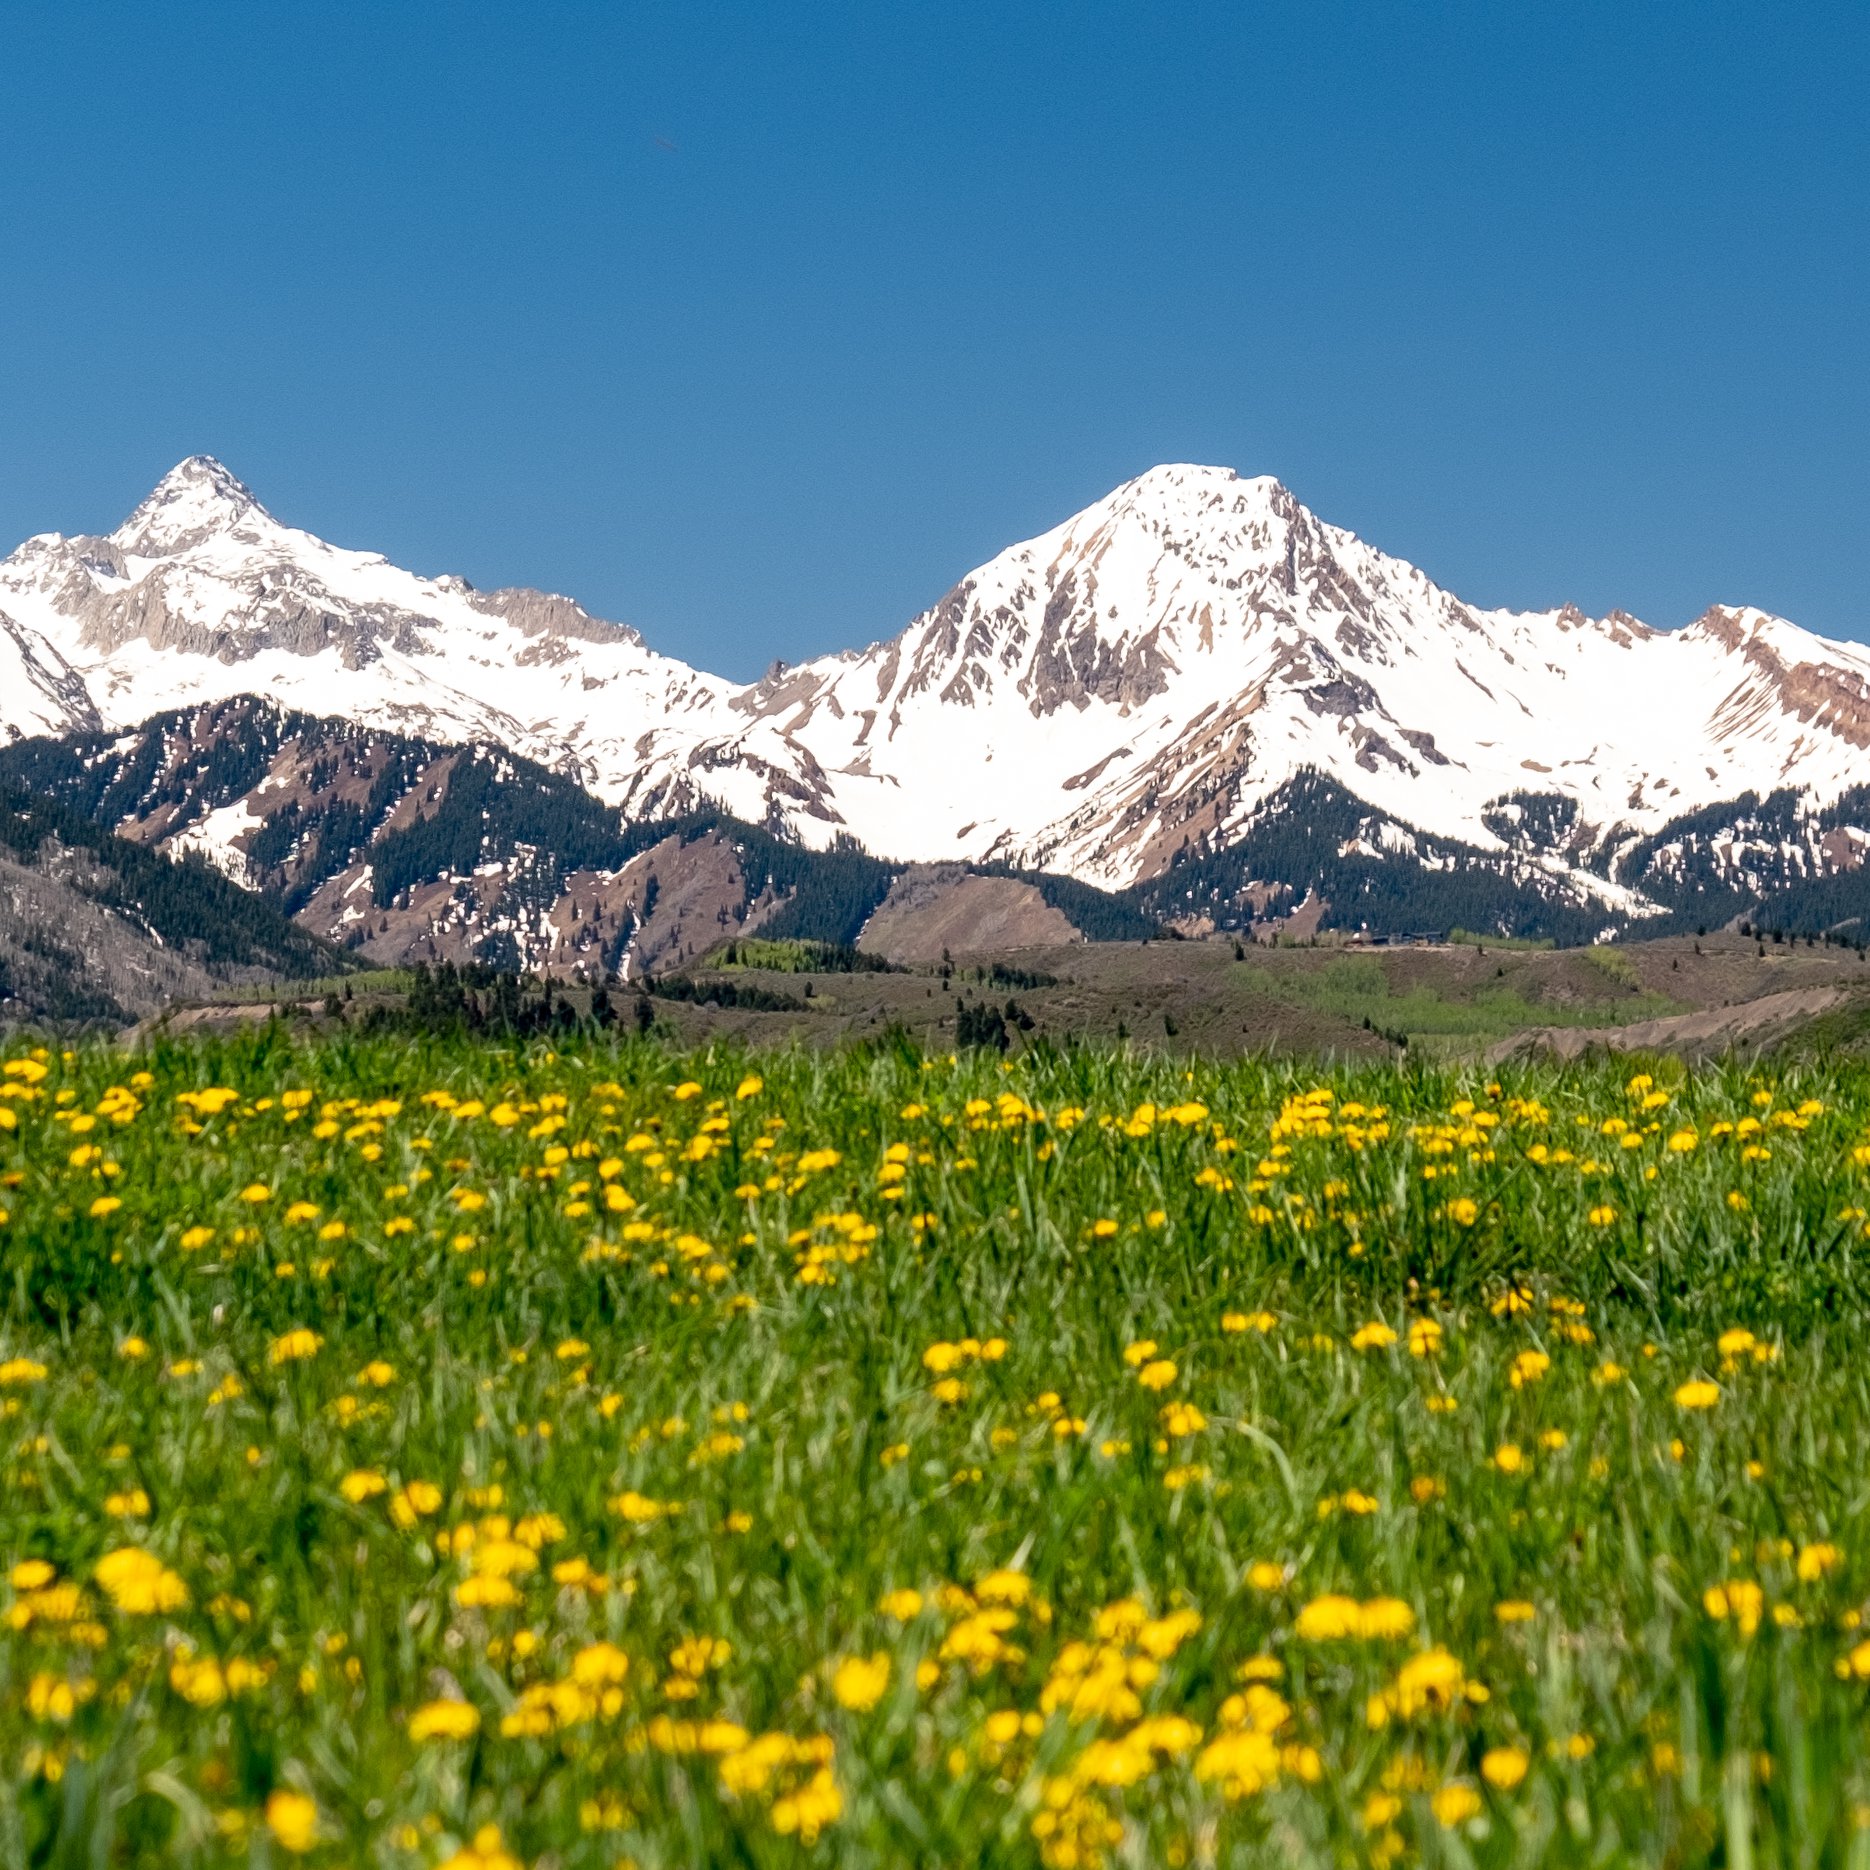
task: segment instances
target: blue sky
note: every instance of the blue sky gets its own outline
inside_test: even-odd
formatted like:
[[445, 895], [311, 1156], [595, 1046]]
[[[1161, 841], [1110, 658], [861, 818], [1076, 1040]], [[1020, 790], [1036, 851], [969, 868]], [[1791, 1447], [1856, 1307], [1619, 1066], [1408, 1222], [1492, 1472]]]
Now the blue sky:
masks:
[[1754, 601], [1828, 634], [1870, 637], [1864, 575], [1870, 412], [1870, 6], [1687, 4], [949, 4], [552, 4], [15, 4], [0, 61], [0, 537], [107, 528], [180, 456], [217, 453], [284, 519], [425, 571], [550, 586], [641, 627], [656, 646], [731, 675], [891, 633], [970, 567], [1163, 459], [1277, 473], [1313, 508], [1483, 604], [1621, 606], [1673, 626], [1715, 601]]

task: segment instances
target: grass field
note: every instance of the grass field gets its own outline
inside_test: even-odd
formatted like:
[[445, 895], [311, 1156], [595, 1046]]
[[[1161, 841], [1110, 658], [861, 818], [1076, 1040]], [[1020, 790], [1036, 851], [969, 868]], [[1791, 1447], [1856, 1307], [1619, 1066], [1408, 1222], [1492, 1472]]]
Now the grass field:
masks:
[[1870, 1080], [1821, 1068], [1468, 1071], [1184, 1065], [1103, 1048], [927, 1062], [904, 1045], [750, 1054], [631, 1043], [556, 1051], [262, 1034], [221, 1045], [0, 1056], [0, 1861], [8, 1865], [296, 1864], [499, 1870], [666, 1864], [1870, 1864], [1870, 1361], [1866, 1357]]

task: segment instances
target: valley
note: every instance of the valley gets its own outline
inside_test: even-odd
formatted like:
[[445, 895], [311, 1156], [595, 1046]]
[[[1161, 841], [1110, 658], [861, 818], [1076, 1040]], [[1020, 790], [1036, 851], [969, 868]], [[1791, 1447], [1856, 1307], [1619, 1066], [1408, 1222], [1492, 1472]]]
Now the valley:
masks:
[[[1125, 1042], [1138, 1052], [1196, 1057], [1468, 1062], [1541, 1052], [1567, 1058], [1588, 1049], [1679, 1053], [1851, 1051], [1870, 1041], [1870, 963], [1849, 948], [1763, 942], [1727, 935], [1578, 950], [1490, 947], [1482, 941], [1404, 947], [1239, 945], [1228, 939], [1085, 942], [996, 953], [955, 951], [949, 960], [892, 962], [873, 950], [829, 950], [813, 942], [729, 940], [681, 970], [608, 989], [602, 1003], [618, 1028], [652, 1030], [681, 1044], [834, 1047], [872, 1042], [938, 1054], [979, 1049], [1014, 1058], [1031, 1051]], [[320, 983], [317, 991], [259, 988], [177, 1004], [147, 1024], [148, 1033], [235, 1032], [276, 1017], [308, 1030], [406, 1028], [414, 977], [391, 969]], [[566, 1018], [589, 1019], [594, 989], [558, 985]]]

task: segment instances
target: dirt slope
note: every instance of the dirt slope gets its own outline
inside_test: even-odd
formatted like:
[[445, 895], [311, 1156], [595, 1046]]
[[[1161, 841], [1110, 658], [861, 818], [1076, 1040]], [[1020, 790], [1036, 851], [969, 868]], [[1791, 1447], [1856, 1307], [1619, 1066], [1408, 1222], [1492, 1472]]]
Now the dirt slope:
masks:
[[945, 950], [953, 956], [1000, 954], [1081, 942], [1082, 935], [1063, 913], [1049, 904], [1035, 885], [1009, 878], [968, 874], [957, 867], [919, 865], [898, 877], [859, 937], [859, 947], [905, 965], [928, 965], [940, 962]]
[[1805, 988], [1769, 993], [1737, 1005], [1705, 1009], [1608, 1028], [1539, 1028], [1516, 1035], [1491, 1049], [1490, 1060], [1542, 1050], [1562, 1058], [1576, 1058], [1592, 1048], [1623, 1052], [1670, 1051], [1701, 1055], [1740, 1046], [1759, 1045], [1783, 1037], [1799, 1025], [1839, 1005], [1847, 996], [1841, 988]]

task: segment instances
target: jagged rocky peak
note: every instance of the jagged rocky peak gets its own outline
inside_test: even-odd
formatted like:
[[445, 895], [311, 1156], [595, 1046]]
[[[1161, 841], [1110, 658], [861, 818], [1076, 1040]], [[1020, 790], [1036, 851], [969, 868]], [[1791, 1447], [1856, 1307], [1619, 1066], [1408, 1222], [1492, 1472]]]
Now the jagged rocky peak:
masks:
[[1269, 476], [1243, 477], [1234, 469], [1183, 463], [1157, 465], [1125, 483], [1056, 530], [1065, 551], [1100, 556], [1113, 541], [1138, 534], [1159, 543], [1162, 549], [1204, 556], [1217, 544], [1266, 552], [1280, 546], [1288, 530], [1311, 521], [1311, 515], [1281, 483]]
[[139, 557], [166, 557], [185, 551], [215, 534], [229, 530], [251, 515], [271, 519], [250, 490], [216, 458], [195, 454], [171, 469], [110, 539], [124, 553]]
[[591, 616], [579, 603], [565, 596], [528, 587], [505, 587], [489, 592], [476, 591], [463, 580], [457, 580], [460, 592], [474, 608], [485, 614], [504, 618], [529, 637], [541, 636], [600, 643], [620, 641], [642, 646], [641, 634], [628, 625]]

